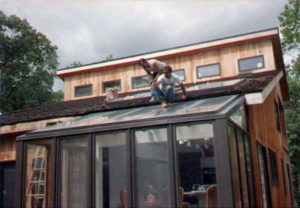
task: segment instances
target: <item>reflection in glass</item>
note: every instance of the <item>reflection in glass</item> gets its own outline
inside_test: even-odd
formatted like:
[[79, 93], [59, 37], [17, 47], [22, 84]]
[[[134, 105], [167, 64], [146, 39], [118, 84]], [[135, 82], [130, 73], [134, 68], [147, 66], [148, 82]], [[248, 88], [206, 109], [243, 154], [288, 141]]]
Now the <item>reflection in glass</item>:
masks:
[[109, 134], [101, 134], [96, 136], [96, 146], [95, 163], [96, 186], [96, 208], [111, 208], [109, 207], [117, 208], [115, 207], [123, 208], [127, 207], [127, 193], [128, 189], [127, 184], [127, 168], [128, 166], [126, 162], [126, 133], [113, 133]]
[[242, 203], [240, 189], [239, 169], [238, 164], [238, 159], [236, 142], [235, 128], [230, 125], [228, 125], [229, 138], [230, 150], [231, 164], [232, 172], [231, 170], [232, 176], [233, 189], [234, 199], [234, 206], [237, 207], [242, 207]]
[[77, 208], [88, 207], [88, 170], [88, 141], [87, 136], [80, 136], [82, 137], [61, 139], [60, 146], [60, 183], [61, 184], [60, 191], [60, 207], [65, 208]]
[[245, 134], [244, 133], [244, 138], [245, 152], [246, 156], [247, 172], [248, 181], [249, 193], [250, 198], [249, 201], [250, 204], [249, 205], [250, 207], [254, 207], [255, 205], [255, 198], [254, 187], [253, 176], [252, 167], [251, 162], [252, 164], [250, 145], [249, 136]]
[[242, 134], [238, 129], [237, 134], [238, 150], [239, 156], [239, 160], [240, 170], [241, 180], [242, 190], [243, 202], [245, 207], [249, 207], [248, 189], [247, 179], [247, 175], [246, 164], [244, 147], [243, 142], [243, 138]]
[[148, 75], [143, 76], [137, 77], [132, 78], [132, 87], [133, 89], [145, 87], [149, 87], [150, 86], [149, 82], [150, 84], [150, 80]]
[[245, 107], [243, 104], [241, 107], [230, 116], [230, 119], [234, 121], [237, 124], [244, 130], [247, 131], [247, 121]]
[[264, 63], [263, 56], [256, 56], [258, 57], [253, 57], [242, 59], [241, 59], [237, 62], [239, 62], [239, 70], [242, 71], [252, 70], [262, 68], [264, 67]]
[[158, 207], [168, 207], [170, 203], [169, 176], [169, 167], [167, 141], [167, 131], [164, 127], [160, 129], [146, 130], [135, 131], [135, 137], [135, 180], [136, 188], [135, 192], [136, 196], [136, 202], [137, 207], [151, 207], [149, 206]]
[[208, 123], [206, 124], [199, 124], [180, 126], [176, 127], [176, 133], [179, 171], [180, 187], [178, 187], [180, 196], [183, 200], [179, 200], [180, 207], [205, 207], [207, 203], [212, 207], [218, 207], [217, 198], [217, 192], [214, 151], [213, 138], [213, 125]]
[[50, 189], [51, 179], [50, 175], [51, 165], [51, 145], [49, 140], [44, 141], [40, 141], [30, 142], [27, 145], [26, 168], [25, 196], [25, 207], [29, 208], [44, 208], [50, 206]]
[[210, 64], [212, 65], [198, 66], [197, 69], [197, 74], [198, 78], [208, 77], [212, 76], [216, 76], [220, 74], [220, 64]]
[[180, 70], [178, 70], [171, 72], [176, 75], [180, 78], [181, 82], [182, 81], [186, 80], [185, 79], [184, 69]]

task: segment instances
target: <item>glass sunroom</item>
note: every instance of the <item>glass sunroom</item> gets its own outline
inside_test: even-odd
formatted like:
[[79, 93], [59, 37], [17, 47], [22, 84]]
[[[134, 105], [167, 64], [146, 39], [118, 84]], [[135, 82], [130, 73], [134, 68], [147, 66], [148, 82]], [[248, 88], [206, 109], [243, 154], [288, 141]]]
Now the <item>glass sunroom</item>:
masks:
[[158, 105], [107, 111], [90, 114], [73, 121], [62, 123], [32, 132], [17, 138], [17, 170], [20, 177], [17, 180], [17, 207], [25, 207], [42, 208], [46, 207], [79, 208], [86, 207], [107, 208], [111, 207], [120, 208], [130, 207], [149, 208], [155, 208], [178, 207], [182, 208], [219, 207], [255, 207], [249, 136], [247, 132], [247, 123], [243, 96], [235, 95], [217, 97], [173, 103], [167, 110]]

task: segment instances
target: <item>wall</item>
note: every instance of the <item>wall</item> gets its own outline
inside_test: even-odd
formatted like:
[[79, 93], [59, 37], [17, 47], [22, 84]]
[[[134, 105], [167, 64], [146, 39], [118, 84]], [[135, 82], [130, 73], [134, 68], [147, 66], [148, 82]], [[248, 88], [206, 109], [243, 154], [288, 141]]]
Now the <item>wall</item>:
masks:
[[[238, 64], [238, 59], [243, 58], [261, 55], [264, 55], [265, 68], [251, 71], [256, 72], [267, 71], [276, 69], [275, 65], [272, 41], [270, 40], [261, 40], [259, 41], [246, 43], [239, 45], [221, 47], [204, 51], [198, 52], [188, 55], [184, 55], [162, 59], [160, 60], [173, 67], [173, 70], [181, 69], [185, 69], [185, 83], [194, 83], [200, 81], [206, 81], [235, 76], [239, 75]], [[146, 75], [145, 71], [136, 64], [116, 68], [109, 68], [81, 73], [66, 75], [64, 79], [64, 86], [65, 100], [81, 99], [84, 98], [102, 95], [102, 82], [116, 80], [121, 80], [121, 93], [145, 89], [149, 89], [148, 87], [144, 88], [134, 89], [131, 88], [131, 77]], [[220, 63], [221, 75], [207, 78], [198, 79], [196, 75], [196, 67], [202, 65], [214, 64], [215, 63]], [[93, 95], [77, 98], [74, 97], [74, 90], [75, 86], [87, 85], [88, 84], [93, 84]]]
[[[282, 129], [286, 127], [281, 125], [281, 130], [279, 132], [276, 125], [275, 111], [274, 98], [278, 104], [279, 99], [282, 103], [282, 97], [279, 85], [279, 83], [266, 99], [264, 103], [259, 105], [252, 105], [248, 107], [249, 130], [251, 138], [251, 149], [254, 173], [257, 206], [262, 208], [262, 200], [260, 182], [259, 170], [259, 166], [257, 154], [257, 142], [270, 149], [276, 153], [277, 168], [279, 183], [279, 185], [272, 185], [271, 176], [271, 169], [269, 161], [269, 156], [267, 151], [269, 178], [270, 189], [271, 194], [272, 202], [273, 207], [290, 207], [290, 197], [286, 164], [289, 160], [285, 139], [285, 133]], [[285, 160], [284, 161], [284, 167], [282, 167], [281, 159]], [[285, 194], [284, 187], [284, 182], [286, 185], [286, 192]]]

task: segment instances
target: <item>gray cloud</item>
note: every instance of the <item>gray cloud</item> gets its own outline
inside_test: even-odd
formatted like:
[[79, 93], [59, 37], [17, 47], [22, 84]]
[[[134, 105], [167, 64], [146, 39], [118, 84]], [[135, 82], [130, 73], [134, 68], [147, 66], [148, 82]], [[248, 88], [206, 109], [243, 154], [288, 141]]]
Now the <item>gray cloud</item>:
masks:
[[100, 61], [110, 54], [114, 54], [114, 58], [167, 48], [239, 34], [278, 26], [278, 16], [283, 10], [286, 1], [277, 0], [273, 1], [82, 1], [6, 1], [0, 0], [0, 8], [8, 15], [15, 14], [28, 20], [33, 27], [47, 36], [58, 48], [60, 68], [70, 65], [74, 61], [79, 61], [84, 64]]

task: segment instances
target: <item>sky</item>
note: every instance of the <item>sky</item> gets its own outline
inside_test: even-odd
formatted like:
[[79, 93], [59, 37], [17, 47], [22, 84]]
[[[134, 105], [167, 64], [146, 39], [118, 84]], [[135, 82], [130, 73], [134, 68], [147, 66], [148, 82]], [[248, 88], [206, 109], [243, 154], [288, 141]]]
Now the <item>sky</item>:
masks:
[[[63, 68], [76, 61], [87, 64], [101, 61], [111, 54], [116, 58], [199, 42], [271, 28], [279, 26], [278, 16], [282, 12], [287, 1], [279, 0], [254, 0], [250, 1], [226, 0], [221, 1], [213, 0], [208, 1], [184, 0], [71, 0], [21, 0], [17, 1], [11, 0], [0, 0], [0, 9], [7, 15], [15, 14], [23, 19], [27, 19], [31, 26], [48, 37], [52, 44], [58, 46], [59, 68]], [[54, 90], [64, 89], [62, 81], [55, 80]], [[290, 61], [292, 57], [285, 56], [285, 62]]]

